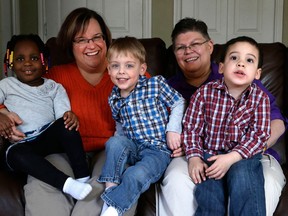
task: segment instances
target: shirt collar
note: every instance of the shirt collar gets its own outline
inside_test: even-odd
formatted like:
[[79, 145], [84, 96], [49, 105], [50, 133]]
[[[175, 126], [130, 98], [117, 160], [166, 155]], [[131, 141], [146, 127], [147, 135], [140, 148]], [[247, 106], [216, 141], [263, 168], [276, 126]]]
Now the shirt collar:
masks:
[[[218, 89], [225, 91], [228, 95], [228, 89], [224, 81], [224, 77], [221, 77], [223, 78], [217, 80], [214, 82], [212, 87]], [[250, 84], [243, 92], [242, 91], [241, 98], [247, 98], [251, 93], [256, 86], [255, 83]]]
[[[130, 93], [129, 95], [137, 89], [143, 88], [142, 87], [147, 85], [147, 80], [149, 80], [145, 77], [147, 76], [141, 75], [140, 74], [139, 79], [135, 87]], [[118, 98], [116, 99], [122, 98], [120, 94], [120, 89], [115, 85], [114, 84], [113, 90], [112, 90], [114, 94], [114, 97], [112, 98]]]

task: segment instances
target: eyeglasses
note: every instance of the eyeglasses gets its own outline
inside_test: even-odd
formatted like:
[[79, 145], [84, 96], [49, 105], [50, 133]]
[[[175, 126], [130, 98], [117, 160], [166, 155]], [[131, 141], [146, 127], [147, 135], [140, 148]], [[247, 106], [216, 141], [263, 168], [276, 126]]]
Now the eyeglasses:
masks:
[[72, 41], [75, 43], [81, 45], [85, 45], [89, 44], [90, 40], [91, 41], [94, 43], [102, 41], [101, 42], [104, 40], [104, 35], [102, 33], [98, 33], [100, 34], [97, 34], [93, 37], [89, 39], [85, 38], [76, 38]]
[[187, 49], [194, 50], [199, 49], [201, 46], [209, 41], [209, 39], [207, 40], [203, 41], [205, 42], [201, 42], [191, 43], [191, 44], [187, 46], [183, 45], [179, 46], [176, 46], [175, 49], [176, 54], [181, 55], [185, 53]]

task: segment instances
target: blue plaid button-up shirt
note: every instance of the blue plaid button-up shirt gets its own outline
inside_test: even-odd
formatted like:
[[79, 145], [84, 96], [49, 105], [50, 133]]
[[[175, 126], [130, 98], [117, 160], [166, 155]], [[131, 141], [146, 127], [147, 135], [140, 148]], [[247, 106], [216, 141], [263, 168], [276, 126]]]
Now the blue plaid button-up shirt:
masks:
[[117, 122], [121, 123], [124, 133], [127, 137], [139, 143], [144, 143], [162, 148], [164, 150], [170, 153], [166, 144], [166, 136], [165, 132], [167, 124], [169, 120], [169, 109], [180, 100], [184, 100], [179, 93], [168, 85], [162, 76], [155, 76], [149, 79], [144, 76], [140, 76], [139, 80], [136, 86], [127, 98], [122, 98], [118, 87], [115, 85], [109, 98], [109, 104], [111, 108], [113, 117]]

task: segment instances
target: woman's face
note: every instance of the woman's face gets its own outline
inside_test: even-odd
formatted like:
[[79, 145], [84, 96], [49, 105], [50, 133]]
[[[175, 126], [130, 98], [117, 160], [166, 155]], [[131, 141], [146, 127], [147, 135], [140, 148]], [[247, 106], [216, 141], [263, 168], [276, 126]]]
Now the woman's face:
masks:
[[206, 68], [210, 69], [210, 63], [211, 55], [213, 51], [213, 42], [204, 38], [201, 33], [193, 31], [189, 31], [191, 32], [182, 33], [177, 36], [175, 40], [175, 46], [174, 53], [179, 66], [183, 72], [185, 74], [193, 72], [202, 71]]
[[81, 31], [75, 35], [73, 46], [73, 54], [79, 69], [88, 72], [92, 70], [98, 72], [97, 69], [102, 67], [106, 62], [106, 58], [107, 48], [105, 40], [102, 36], [102, 32], [99, 24], [97, 20], [91, 19], [88, 24], [84, 32]]

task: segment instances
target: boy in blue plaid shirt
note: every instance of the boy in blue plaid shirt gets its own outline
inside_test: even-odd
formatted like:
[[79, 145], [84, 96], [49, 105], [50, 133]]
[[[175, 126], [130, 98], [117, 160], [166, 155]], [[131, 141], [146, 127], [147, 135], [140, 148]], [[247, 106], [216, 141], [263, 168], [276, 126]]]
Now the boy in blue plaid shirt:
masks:
[[171, 160], [171, 151], [180, 147], [182, 126], [181, 123], [185, 108], [185, 101], [180, 94], [168, 85], [162, 76], [156, 76], [149, 79], [144, 76], [147, 68], [145, 60], [146, 52], [142, 44], [135, 37], [126, 37], [115, 40], [109, 49], [107, 54], [108, 62], [108, 69], [111, 79], [115, 85], [109, 98], [109, 104], [112, 111], [112, 115], [116, 122], [116, 130], [115, 135], [108, 140], [105, 147], [107, 158], [98, 181], [105, 182], [106, 189], [101, 197], [104, 202], [101, 215], [106, 216], [121, 215], [130, 208], [135, 203], [141, 194], [149, 188], [150, 184], [154, 183], [159, 180]]

